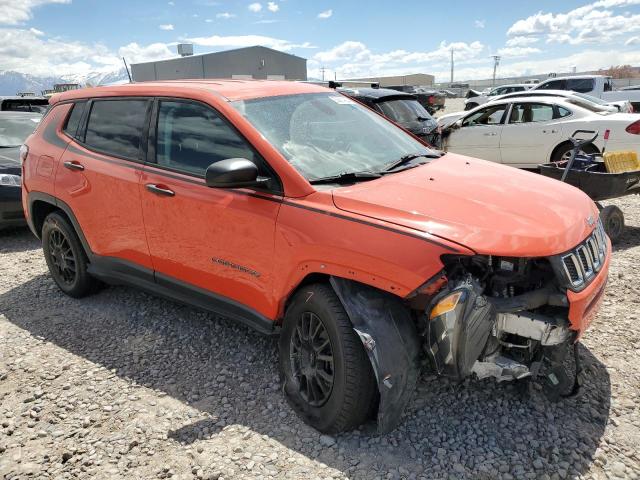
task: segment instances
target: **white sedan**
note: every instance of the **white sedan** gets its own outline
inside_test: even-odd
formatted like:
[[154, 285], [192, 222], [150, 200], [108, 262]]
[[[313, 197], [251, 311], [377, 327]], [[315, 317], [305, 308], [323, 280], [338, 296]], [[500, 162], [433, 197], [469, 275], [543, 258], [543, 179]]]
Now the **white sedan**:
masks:
[[459, 112], [446, 115], [438, 119], [438, 123], [443, 129], [443, 150], [497, 162], [520, 168], [536, 168], [540, 164], [558, 161], [569, 158], [572, 146], [568, 139], [578, 130], [598, 131], [600, 134], [593, 144], [584, 148], [586, 154], [601, 152], [604, 146], [605, 131], [610, 130], [606, 150], [632, 150], [640, 153], [640, 118], [637, 114], [615, 113], [595, 109], [592, 103], [573, 98], [549, 97], [527, 97], [499, 100], [476, 108], [468, 112]]

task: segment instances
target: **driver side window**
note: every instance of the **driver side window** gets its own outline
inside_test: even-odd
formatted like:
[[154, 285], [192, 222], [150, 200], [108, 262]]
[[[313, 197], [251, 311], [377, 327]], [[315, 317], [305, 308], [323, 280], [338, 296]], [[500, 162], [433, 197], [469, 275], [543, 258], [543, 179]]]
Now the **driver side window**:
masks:
[[158, 165], [198, 176], [203, 176], [208, 166], [221, 160], [232, 158], [244, 158], [258, 164], [255, 153], [237, 133], [212, 109], [196, 103], [179, 101], [159, 101], [156, 141], [156, 161]]
[[485, 126], [498, 125], [500, 124], [507, 106], [507, 104], [489, 106], [475, 112], [464, 120], [461, 127], [477, 126], [481, 125]]

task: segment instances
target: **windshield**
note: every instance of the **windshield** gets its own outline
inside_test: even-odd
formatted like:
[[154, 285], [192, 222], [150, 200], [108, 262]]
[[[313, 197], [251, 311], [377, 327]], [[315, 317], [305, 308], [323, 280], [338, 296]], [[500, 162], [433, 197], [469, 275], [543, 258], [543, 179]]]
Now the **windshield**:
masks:
[[431, 116], [423, 106], [416, 100], [397, 99], [399, 100], [384, 101], [377, 104], [386, 116], [399, 123], [409, 123], [414, 122], [417, 120], [432, 120]]
[[573, 95], [583, 99], [597, 104], [607, 106], [608, 104], [604, 101], [596, 97], [590, 95], [577, 92], [574, 92]]
[[590, 101], [577, 98], [567, 98], [567, 102], [578, 106], [591, 112], [597, 113], [605, 115], [607, 114], [614, 113], [609, 109], [603, 107]]
[[24, 141], [35, 129], [41, 118], [29, 116], [28, 118], [0, 118], [0, 147], [14, 147], [22, 145]]
[[436, 153], [379, 115], [345, 96], [334, 93], [314, 93], [244, 100], [231, 103], [306, 179], [310, 180], [363, 171], [374, 172], [382, 171], [388, 164], [410, 154], [432, 155]]

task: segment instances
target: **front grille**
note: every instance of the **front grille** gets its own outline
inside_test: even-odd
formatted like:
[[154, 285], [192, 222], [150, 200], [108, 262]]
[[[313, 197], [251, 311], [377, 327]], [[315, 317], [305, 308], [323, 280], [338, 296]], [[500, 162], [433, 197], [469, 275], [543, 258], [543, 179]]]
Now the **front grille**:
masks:
[[591, 235], [575, 248], [561, 257], [562, 265], [565, 275], [570, 286], [574, 289], [580, 289], [586, 286], [590, 281], [599, 271], [604, 263], [607, 250], [606, 237], [601, 221], [598, 221], [598, 225]]

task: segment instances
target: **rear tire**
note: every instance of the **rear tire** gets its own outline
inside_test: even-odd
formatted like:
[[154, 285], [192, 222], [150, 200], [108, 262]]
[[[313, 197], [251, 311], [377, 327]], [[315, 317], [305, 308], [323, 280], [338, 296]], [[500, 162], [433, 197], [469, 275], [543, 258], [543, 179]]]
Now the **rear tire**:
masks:
[[[562, 158], [571, 153], [573, 146], [569, 141], [558, 146], [553, 153], [551, 157], [551, 163], [557, 163], [563, 160], [565, 160], [568, 158]], [[597, 148], [591, 144], [583, 146], [580, 153], [587, 154], [594, 154], [599, 152]]]
[[600, 212], [600, 217], [605, 231], [609, 237], [612, 243], [616, 243], [623, 234], [625, 225], [623, 212], [616, 206], [610, 205], [603, 208]]
[[296, 293], [286, 313], [279, 341], [279, 358], [285, 393], [293, 409], [311, 426], [323, 433], [331, 434], [353, 429], [366, 421], [371, 414], [378, 397], [377, 385], [371, 365], [360, 339], [355, 332], [347, 314], [333, 289], [325, 284], [312, 284], [303, 288]]
[[79, 298], [89, 295], [98, 289], [100, 282], [89, 275], [87, 271], [88, 259], [78, 237], [73, 228], [65, 217], [59, 213], [53, 212], [47, 216], [43, 224], [42, 233], [43, 252], [51, 275], [58, 287], [66, 294], [72, 297]]

